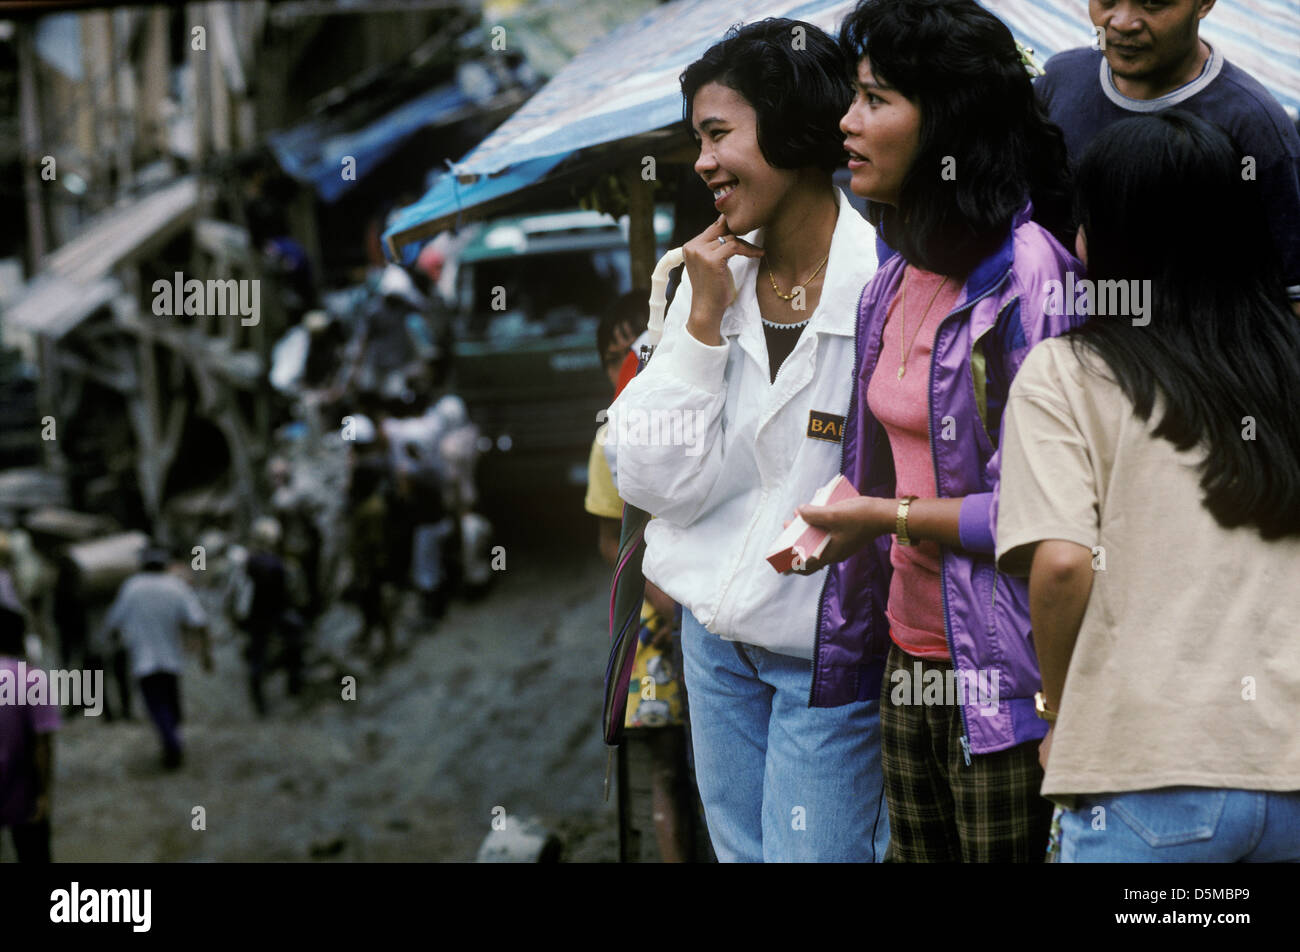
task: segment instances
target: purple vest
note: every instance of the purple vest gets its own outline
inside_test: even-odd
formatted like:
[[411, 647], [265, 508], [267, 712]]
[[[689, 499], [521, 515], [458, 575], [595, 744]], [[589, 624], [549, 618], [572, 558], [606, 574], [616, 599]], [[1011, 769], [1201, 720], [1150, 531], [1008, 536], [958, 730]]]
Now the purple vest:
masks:
[[[953, 310], [938, 326], [930, 373], [930, 439], [939, 498], [984, 495], [995, 526], [1000, 458], [996, 446], [1002, 412], [1013, 377], [1031, 348], [1039, 341], [1062, 333], [1084, 318], [1044, 313], [1049, 281], [1064, 281], [1066, 272], [1083, 273], [1083, 268], [1044, 228], [1029, 219], [1033, 209], [1028, 204], [1016, 217], [1006, 242], [972, 271]], [[996, 571], [993, 553], [943, 546], [941, 574], [945, 630], [957, 674], [982, 672], [997, 687], [998, 703], [991, 715], [971, 691], [962, 705], [965, 753], [988, 753], [1044, 736], [1047, 725], [1034, 714], [1033, 694], [1042, 687], [1030, 634], [1027, 582]], [[892, 567], [888, 558], [892, 535], [883, 535], [854, 556], [829, 568], [820, 599], [810, 707], [831, 707], [880, 696], [885, 660], [890, 644], [886, 611]], [[888, 306], [900, 286], [905, 261], [883, 249], [881, 266], [860, 295], [856, 341], [857, 379], [842, 442], [842, 472], [864, 495], [895, 496], [895, 473], [887, 434], [865, 404], [867, 384], [875, 370]], [[981, 418], [975, 387], [984, 380], [985, 418]]]

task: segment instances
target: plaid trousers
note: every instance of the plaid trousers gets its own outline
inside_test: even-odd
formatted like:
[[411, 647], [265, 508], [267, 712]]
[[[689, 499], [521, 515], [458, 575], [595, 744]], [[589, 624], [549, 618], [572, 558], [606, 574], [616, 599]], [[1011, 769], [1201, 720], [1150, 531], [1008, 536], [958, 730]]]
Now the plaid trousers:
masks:
[[952, 667], [950, 662], [913, 657], [892, 643], [885, 670], [880, 707], [884, 783], [890, 816], [891, 840], [885, 862], [1043, 862], [1054, 806], [1039, 794], [1044, 774], [1038, 762], [1037, 740], [989, 754], [973, 754], [967, 766], [960, 741], [963, 730], [961, 711], [957, 704], [920, 704], [921, 685], [912, 685], [912, 704], [893, 704], [891, 674], [901, 667], [911, 678], [914, 663], [945, 673]]

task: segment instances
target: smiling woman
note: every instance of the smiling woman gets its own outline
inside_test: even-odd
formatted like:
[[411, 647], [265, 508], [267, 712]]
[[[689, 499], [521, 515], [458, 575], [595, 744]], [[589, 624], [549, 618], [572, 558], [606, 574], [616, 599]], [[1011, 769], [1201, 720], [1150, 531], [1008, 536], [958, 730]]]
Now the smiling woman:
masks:
[[813, 420], [843, 420], [853, 396], [855, 302], [875, 269], [875, 233], [830, 181], [845, 155], [837, 124], [851, 98], [846, 66], [832, 38], [810, 24], [772, 18], [733, 31], [683, 73], [684, 116], [700, 148], [695, 170], [713, 191], [720, 218], [682, 248], [687, 273], [666, 317], [663, 339], [645, 370], [630, 382], [610, 411], [611, 433], [630, 432], [637, 420], [674, 412], [697, 422], [690, 441], [619, 440], [617, 451], [618, 491], [624, 500], [657, 516], [646, 528], [645, 576], [683, 605], [681, 633], [698, 783], [715, 852], [722, 861], [880, 861], [888, 839], [880, 763], [878, 694], [883, 657], [857, 659], [841, 673], [855, 695], [837, 707], [810, 707], [821, 579], [774, 572], [764, 556], [794, 508], [840, 471], [842, 430], [811, 429]]

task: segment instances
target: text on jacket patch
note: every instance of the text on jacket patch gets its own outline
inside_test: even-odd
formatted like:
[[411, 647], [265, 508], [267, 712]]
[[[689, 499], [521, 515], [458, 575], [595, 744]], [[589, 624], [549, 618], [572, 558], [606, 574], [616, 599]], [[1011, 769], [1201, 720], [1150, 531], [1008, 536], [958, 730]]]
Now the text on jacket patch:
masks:
[[832, 442], [838, 442], [842, 440], [845, 417], [820, 411], [812, 410], [809, 415], [809, 422], [806, 437]]

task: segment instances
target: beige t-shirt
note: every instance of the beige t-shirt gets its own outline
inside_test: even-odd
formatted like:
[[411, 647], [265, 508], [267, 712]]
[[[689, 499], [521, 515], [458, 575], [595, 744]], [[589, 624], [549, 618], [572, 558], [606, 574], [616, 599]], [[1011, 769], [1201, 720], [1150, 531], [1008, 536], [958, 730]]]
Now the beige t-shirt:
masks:
[[[997, 550], [1000, 569], [1026, 575], [1033, 542], [1058, 538], [1093, 548], [1094, 581], [1068, 671], [1042, 792], [1045, 796], [1132, 791], [1180, 785], [1279, 791], [1300, 790], [1300, 537], [1265, 543], [1252, 528], [1223, 529], [1203, 506], [1196, 467], [1205, 450], [1178, 452], [1169, 441], [1149, 435], [1163, 413], [1159, 397], [1150, 423], [1142, 423], [1100, 359], [1090, 354], [1084, 367], [1066, 340], [1048, 339], [1031, 351], [1014, 381], [1004, 419]], [[1267, 441], [1267, 419], [1260, 414], [1255, 438]]]

